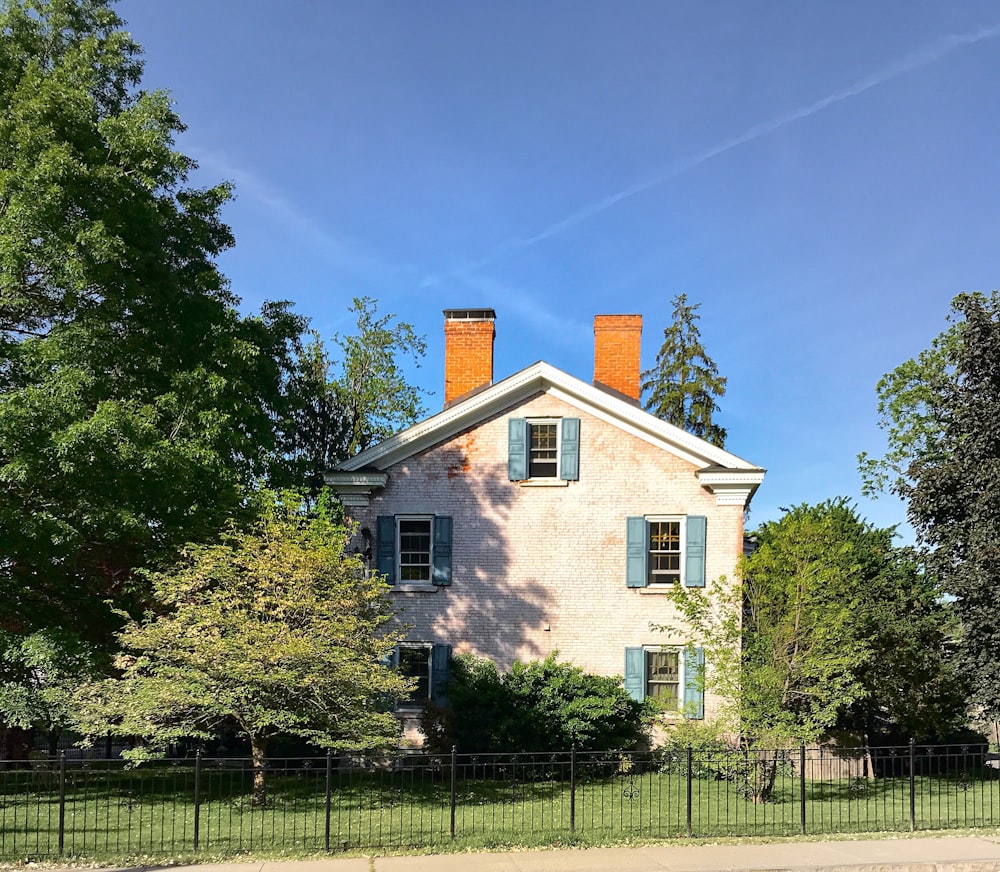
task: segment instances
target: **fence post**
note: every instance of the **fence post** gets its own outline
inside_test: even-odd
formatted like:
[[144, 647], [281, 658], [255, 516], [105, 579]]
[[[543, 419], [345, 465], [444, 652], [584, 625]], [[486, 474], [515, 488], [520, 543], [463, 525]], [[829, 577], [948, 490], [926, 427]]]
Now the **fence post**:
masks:
[[66, 751], [62, 750], [59, 757], [59, 798], [58, 821], [58, 854], [63, 856], [65, 843], [65, 821], [66, 799]]
[[692, 790], [693, 774], [693, 749], [691, 744], [687, 745], [686, 760], [686, 824], [687, 836], [691, 837], [693, 833], [692, 820], [693, 794]]
[[800, 828], [801, 834], [805, 835], [807, 827], [806, 820], [806, 786], [805, 782], [806, 750], [805, 743], [801, 743], [799, 764], [800, 768]]
[[576, 765], [576, 747], [575, 743], [571, 746], [570, 759], [570, 828], [571, 832], [575, 832], [576, 778], [575, 763]]
[[328, 749], [326, 757], [325, 790], [325, 852], [330, 854], [331, 816], [332, 776], [332, 750]]
[[915, 762], [916, 758], [915, 749], [915, 739], [911, 738], [909, 741], [909, 800], [910, 828], [911, 832], [915, 830], [916, 817], [915, 812]]
[[457, 745], [453, 745], [451, 751], [451, 778], [450, 801], [450, 835], [453, 840], [455, 838], [456, 808], [456, 781], [457, 759]]
[[193, 833], [193, 847], [195, 851], [199, 851], [200, 837], [200, 808], [201, 804], [200, 787], [201, 765], [201, 749], [196, 752], [194, 772], [194, 810]]

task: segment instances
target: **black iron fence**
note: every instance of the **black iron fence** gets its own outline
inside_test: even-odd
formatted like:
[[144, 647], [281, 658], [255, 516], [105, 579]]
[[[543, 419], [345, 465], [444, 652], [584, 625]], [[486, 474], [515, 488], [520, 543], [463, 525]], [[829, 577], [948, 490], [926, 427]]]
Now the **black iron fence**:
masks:
[[910, 746], [854, 751], [800, 748], [780, 751], [708, 751], [690, 748], [644, 753], [597, 754], [570, 752], [556, 754], [337, 756], [269, 761], [264, 795], [254, 789], [251, 761], [240, 758], [190, 758], [158, 761], [130, 769], [120, 761], [53, 759], [0, 763], [0, 859], [91, 857], [182, 856], [196, 853], [311, 852], [394, 847], [431, 847], [453, 842], [472, 847], [603, 842], [627, 837], [658, 838], [851, 833], [1000, 825], [1000, 783], [986, 746]]

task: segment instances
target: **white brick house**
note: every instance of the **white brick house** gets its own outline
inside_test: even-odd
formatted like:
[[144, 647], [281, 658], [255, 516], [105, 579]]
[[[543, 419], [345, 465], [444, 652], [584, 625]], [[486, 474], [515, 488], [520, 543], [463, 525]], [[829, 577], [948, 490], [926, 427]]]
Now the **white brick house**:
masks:
[[[621, 676], [633, 696], [658, 695], [689, 717], [711, 717], [719, 702], [702, 694], [694, 678], [699, 640], [664, 636], [649, 625], [678, 623], [665, 592], [678, 585], [698, 588], [732, 576], [743, 547], [743, 514], [765, 471], [642, 411], [638, 404], [639, 316], [597, 316], [594, 384], [584, 382], [541, 361], [492, 384], [493, 310], [446, 310], [446, 406], [441, 412], [344, 462], [326, 475], [359, 528], [358, 543], [392, 585], [400, 620], [410, 628], [399, 655], [401, 669], [421, 678], [413, 702], [435, 694], [451, 652], [491, 657], [504, 670], [515, 660], [538, 660], [557, 650], [560, 657], [594, 673]], [[695, 645], [695, 655], [685, 656], [685, 643]]]

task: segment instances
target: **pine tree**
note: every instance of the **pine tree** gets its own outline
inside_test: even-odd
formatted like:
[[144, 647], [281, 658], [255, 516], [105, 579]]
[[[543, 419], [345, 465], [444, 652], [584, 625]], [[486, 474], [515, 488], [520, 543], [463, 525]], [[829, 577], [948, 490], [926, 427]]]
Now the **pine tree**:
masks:
[[719, 375], [718, 367], [706, 354], [696, 322], [701, 317], [695, 313], [700, 304], [688, 304], [686, 294], [679, 294], [673, 300], [672, 324], [664, 329], [664, 341], [657, 355], [655, 367], [642, 373], [642, 392], [648, 395], [644, 408], [661, 419], [677, 426], [719, 447], [725, 446], [726, 430], [713, 422], [713, 415], [720, 410], [715, 398], [725, 395], [727, 379]]

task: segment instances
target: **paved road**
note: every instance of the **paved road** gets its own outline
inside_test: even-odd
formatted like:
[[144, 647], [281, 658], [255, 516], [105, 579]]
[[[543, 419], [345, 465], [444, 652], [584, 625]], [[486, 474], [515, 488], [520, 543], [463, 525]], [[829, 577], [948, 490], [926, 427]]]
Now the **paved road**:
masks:
[[[545, 850], [502, 853], [472, 853], [387, 857], [334, 858], [299, 861], [282, 861], [171, 867], [171, 872], [385, 872], [665, 872], [867, 872], [1000, 872], [1000, 836], [955, 837], [947, 837], [730, 845], [616, 847], [606, 848]], [[142, 866], [121, 872], [146, 872]]]

